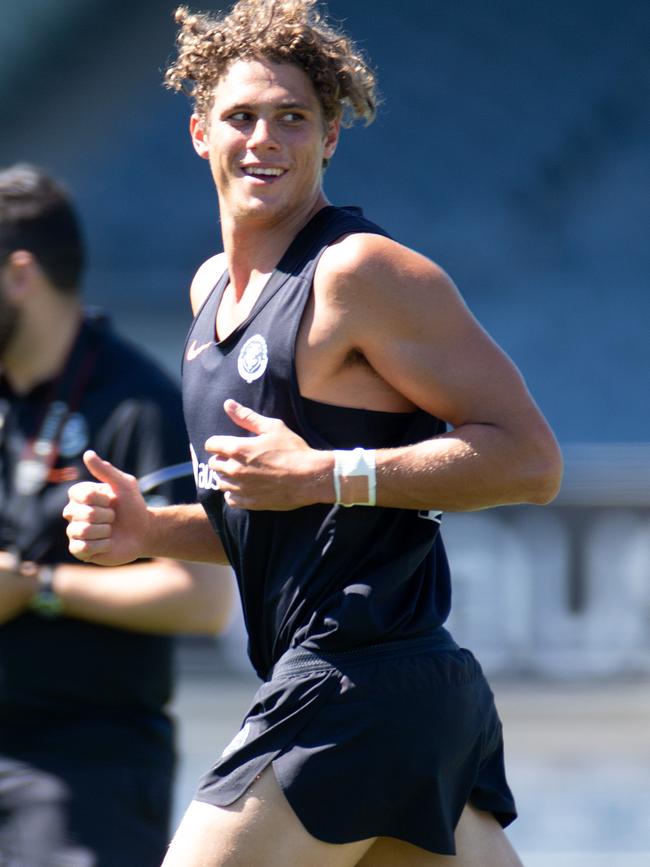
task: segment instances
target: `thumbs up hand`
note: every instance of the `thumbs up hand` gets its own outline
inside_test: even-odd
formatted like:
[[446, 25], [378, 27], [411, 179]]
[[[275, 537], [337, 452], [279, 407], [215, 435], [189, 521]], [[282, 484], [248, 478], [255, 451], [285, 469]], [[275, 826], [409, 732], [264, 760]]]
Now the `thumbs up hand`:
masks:
[[231, 399], [225, 401], [224, 408], [230, 419], [253, 436], [212, 436], [205, 443], [206, 451], [212, 453], [207, 465], [217, 473], [219, 486], [228, 505], [253, 510], [285, 511], [319, 502], [332, 502], [333, 492], [332, 472], [333, 464], [332, 452], [314, 450], [279, 419], [263, 416]]
[[63, 516], [68, 522], [67, 532], [70, 552], [79, 560], [100, 565], [115, 566], [130, 562], [144, 555], [142, 550], [149, 522], [149, 513], [134, 476], [125, 473], [102, 459], [93, 451], [86, 451], [83, 457], [86, 467], [98, 482], [83, 481], [72, 486], [68, 491], [69, 501], [63, 511]]

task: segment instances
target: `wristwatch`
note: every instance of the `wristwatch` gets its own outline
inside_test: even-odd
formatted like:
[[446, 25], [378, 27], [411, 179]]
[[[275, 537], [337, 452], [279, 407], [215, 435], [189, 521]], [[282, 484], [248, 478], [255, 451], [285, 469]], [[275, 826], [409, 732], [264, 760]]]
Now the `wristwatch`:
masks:
[[31, 610], [43, 617], [52, 619], [60, 616], [63, 610], [63, 601], [56, 593], [53, 586], [53, 577], [54, 571], [52, 566], [48, 565], [40, 565], [37, 570], [38, 590], [31, 600], [30, 605]]

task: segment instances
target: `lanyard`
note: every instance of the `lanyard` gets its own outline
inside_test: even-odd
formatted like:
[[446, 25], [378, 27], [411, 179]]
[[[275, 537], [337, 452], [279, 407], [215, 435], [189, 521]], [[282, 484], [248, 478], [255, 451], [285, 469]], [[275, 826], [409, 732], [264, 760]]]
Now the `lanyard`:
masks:
[[56, 460], [58, 453], [58, 443], [64, 423], [70, 411], [68, 406], [63, 400], [52, 400], [47, 408], [45, 416], [38, 435], [28, 440], [14, 470], [13, 487], [15, 492], [21, 496], [33, 496], [39, 493], [46, 483], [51, 469]]
[[52, 384], [42, 417], [42, 421], [35, 434], [28, 438], [15, 468], [13, 483], [14, 490], [18, 495], [29, 497], [37, 495], [47, 483], [52, 468], [58, 459], [60, 438], [66, 421], [71, 413], [77, 409], [85, 392], [97, 360], [97, 347], [89, 345], [89, 341], [83, 339], [83, 334], [78, 334], [62, 372]]
[[[41, 415], [36, 424], [34, 432], [28, 437], [14, 466], [11, 461], [9, 443], [11, 432], [7, 430], [11, 405], [11, 399], [0, 400], [0, 434], [5, 444], [5, 477], [8, 483], [5, 500], [5, 511], [10, 513], [2, 516], [5, 529], [14, 538], [34, 497], [38, 496], [51, 478], [54, 465], [58, 459], [60, 439], [68, 417], [78, 408], [89, 384], [98, 356], [97, 341], [91, 341], [86, 333], [82, 330], [77, 336], [61, 373], [50, 386]], [[63, 476], [56, 481], [66, 481]]]

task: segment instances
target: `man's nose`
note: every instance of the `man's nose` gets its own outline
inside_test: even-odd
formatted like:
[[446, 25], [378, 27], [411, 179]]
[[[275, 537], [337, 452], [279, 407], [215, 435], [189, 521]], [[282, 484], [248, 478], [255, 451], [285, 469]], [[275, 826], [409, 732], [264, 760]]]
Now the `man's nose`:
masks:
[[263, 118], [259, 118], [253, 128], [249, 137], [248, 143], [251, 148], [258, 148], [262, 147], [271, 148], [279, 146], [274, 135], [271, 122]]

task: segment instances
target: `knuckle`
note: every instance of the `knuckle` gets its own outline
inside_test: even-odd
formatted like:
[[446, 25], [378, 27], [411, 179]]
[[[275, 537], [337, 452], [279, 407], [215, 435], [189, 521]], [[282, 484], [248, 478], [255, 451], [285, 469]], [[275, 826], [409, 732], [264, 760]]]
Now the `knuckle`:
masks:
[[86, 505], [78, 511], [78, 517], [79, 519], [89, 523], [105, 523], [104, 518], [105, 513], [108, 511], [105, 507]]
[[83, 497], [84, 486], [88, 483], [82, 482], [71, 486], [68, 489], [68, 494], [69, 500], [75, 502], [79, 502]]
[[70, 500], [81, 505], [91, 502], [99, 495], [99, 485], [91, 482], [82, 482], [74, 486], [69, 491]]
[[79, 536], [79, 531], [78, 522], [72, 520], [68, 525], [66, 529], [66, 534], [70, 540], [77, 540]]
[[85, 550], [85, 546], [80, 542], [75, 540], [71, 540], [69, 547], [70, 553], [78, 559], [84, 561], [89, 558], [88, 557]]
[[70, 532], [70, 536], [79, 542], [85, 539], [85, 523], [78, 521], [74, 521], [68, 528]]

